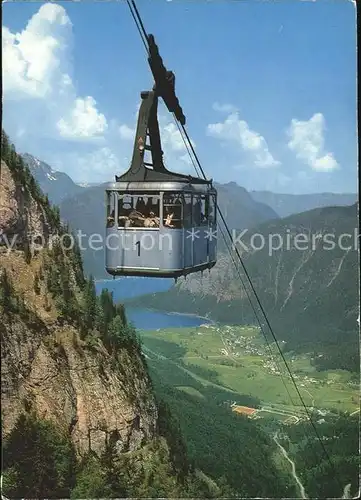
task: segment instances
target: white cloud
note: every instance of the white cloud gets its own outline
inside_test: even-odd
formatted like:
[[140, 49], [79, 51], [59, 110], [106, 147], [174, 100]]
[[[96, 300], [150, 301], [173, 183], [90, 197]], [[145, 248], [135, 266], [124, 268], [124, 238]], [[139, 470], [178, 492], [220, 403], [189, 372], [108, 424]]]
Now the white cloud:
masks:
[[[66, 172], [78, 182], [103, 182], [127, 169], [132, 155], [132, 144], [135, 134], [136, 120], [121, 124], [116, 120], [107, 121], [106, 116], [99, 111], [99, 106], [93, 96], [78, 95], [75, 87], [72, 66], [73, 27], [65, 8], [55, 2], [41, 5], [39, 9], [17, 33], [3, 26], [3, 76], [5, 125], [11, 137], [17, 138], [17, 147], [21, 150], [36, 154], [58, 170]], [[177, 171], [188, 170], [190, 161], [178, 130], [168, 117], [159, 119], [165, 165], [171, 170]], [[125, 155], [119, 145], [119, 139], [129, 141]], [[72, 140], [73, 144], [58, 141], [58, 139]], [[140, 102], [136, 108], [138, 114]]]
[[223, 113], [232, 113], [237, 111], [237, 108], [231, 104], [221, 104], [217, 102], [216, 102], [214, 103], [213, 103], [212, 107], [215, 111]]
[[[164, 161], [165, 165], [169, 170], [189, 173], [192, 163], [179, 130], [175, 123], [169, 120], [169, 119], [164, 113], [158, 113], [158, 121], [162, 148], [164, 155]], [[138, 105], [135, 117], [135, 121], [133, 125], [123, 124], [117, 128], [121, 139], [127, 141], [133, 141], [136, 133], [136, 123], [140, 106]], [[195, 143], [192, 139], [191, 142], [194, 148], [196, 147]]]
[[321, 157], [316, 159], [313, 164], [313, 169], [320, 172], [332, 171], [338, 168], [339, 168], [339, 166], [337, 162], [332, 153], [327, 153], [327, 154]]
[[316, 113], [307, 121], [302, 121], [292, 118], [290, 127], [286, 130], [289, 138], [288, 146], [291, 151], [295, 152], [297, 158], [307, 163], [313, 170], [321, 172], [328, 172], [340, 168], [333, 154], [324, 152], [324, 140], [325, 120], [322, 113]]
[[277, 184], [280, 188], [283, 188], [287, 186], [291, 183], [292, 179], [288, 176], [282, 173], [279, 173], [276, 178]]
[[91, 97], [78, 97], [71, 77], [70, 64], [70, 52], [72, 45], [72, 24], [64, 8], [58, 4], [48, 3], [41, 6], [28, 22], [24, 30], [18, 33], [12, 33], [7, 27], [3, 27], [3, 83], [5, 102], [13, 107], [12, 114], [17, 116], [18, 126], [33, 132], [34, 124], [39, 135], [51, 135], [74, 139], [93, 138], [104, 132], [107, 127], [106, 117], [97, 111], [95, 100]]
[[64, 8], [55, 4], [46, 4], [41, 6], [39, 10], [29, 21], [25, 29], [20, 33], [11, 33], [7, 27], [3, 27], [3, 77], [4, 93], [9, 94], [16, 99], [25, 98], [42, 98], [49, 97], [57, 80], [61, 84], [64, 76], [69, 77], [61, 71], [69, 47], [67, 42], [71, 43], [71, 22]]
[[71, 110], [67, 119], [61, 118], [57, 123], [57, 127], [62, 137], [70, 139], [79, 138], [87, 138], [101, 135], [108, 129], [107, 121], [104, 115], [99, 113], [96, 108], [96, 101], [91, 97], [89, 96], [85, 98], [76, 98], [73, 109]]
[[[185, 163], [188, 166], [192, 166], [193, 164], [193, 163], [188, 153], [188, 152], [180, 156], [179, 159], [180, 161]], [[186, 169], [187, 173], [189, 173], [189, 169], [188, 168]], [[195, 174], [195, 172], [192, 173]], [[184, 172], [184, 167], [183, 170]]]
[[[163, 114], [159, 118], [160, 132], [165, 165], [170, 170], [185, 173], [191, 173], [192, 162], [190, 158], [180, 132], [178, 128], [174, 122], [170, 122]], [[191, 139], [192, 147], [196, 148], [195, 142]]]
[[88, 182], [97, 182], [101, 183], [113, 180], [115, 174], [119, 175], [120, 173], [124, 172], [127, 167], [126, 163], [122, 164], [114, 153], [110, 147], [104, 147], [95, 149], [86, 153], [82, 153], [75, 151], [55, 156], [49, 159], [49, 163], [55, 170], [59, 170], [67, 173], [74, 181], [79, 183]]
[[160, 131], [163, 146], [167, 150], [174, 152], [179, 152], [185, 150], [185, 146], [181, 135], [178, 129], [174, 123], [171, 122], [161, 128]]
[[133, 141], [135, 136], [135, 132], [136, 132], [135, 128], [132, 128], [125, 124], [124, 124], [119, 127], [119, 133], [121, 138], [125, 140], [129, 140]]
[[232, 111], [224, 121], [207, 125], [207, 134], [225, 142], [231, 142], [239, 146], [244, 151], [250, 154], [253, 159], [254, 164], [259, 167], [266, 168], [275, 166], [280, 164], [280, 162], [274, 159], [269, 151], [268, 146], [263, 136], [256, 132], [250, 129], [246, 121], [240, 119], [238, 111]]

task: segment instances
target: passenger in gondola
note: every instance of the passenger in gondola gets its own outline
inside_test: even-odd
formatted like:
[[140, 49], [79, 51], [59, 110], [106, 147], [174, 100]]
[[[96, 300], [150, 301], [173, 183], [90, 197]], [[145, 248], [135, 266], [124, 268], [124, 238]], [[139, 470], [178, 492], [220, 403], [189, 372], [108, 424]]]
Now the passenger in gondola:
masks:
[[145, 217], [149, 217], [151, 212], [152, 212], [153, 206], [152, 199], [153, 198], [149, 197], [146, 204], [145, 205], [144, 213]]
[[129, 225], [129, 218], [127, 214], [127, 209], [125, 209], [122, 207], [124, 206], [119, 203], [118, 208], [118, 227], [128, 227]]
[[107, 227], [112, 227], [114, 225], [115, 219], [115, 211], [114, 208], [108, 217], [107, 220]]
[[159, 217], [156, 217], [156, 216], [152, 210], [149, 214], [149, 217], [145, 218], [144, 225], [144, 227], [159, 227], [160, 221]]
[[149, 196], [146, 204], [144, 212], [145, 218], [144, 226], [147, 227], [159, 227], [160, 222], [159, 215], [159, 201], [154, 203], [153, 204], [153, 200], [151, 196]]
[[144, 200], [142, 197], [138, 197], [138, 198], [135, 209], [136, 209], [136, 211], [144, 215], [145, 217], [146, 213], [146, 205]]
[[173, 223], [172, 224], [172, 220], [174, 217], [174, 213], [167, 211], [165, 215], [166, 215], [164, 221], [164, 226], [168, 227], [173, 228], [175, 227]]
[[130, 226], [133, 227], [144, 227], [144, 223], [145, 219], [144, 215], [142, 213], [135, 209], [134, 209], [130, 212], [129, 216]]
[[118, 227], [125, 227], [128, 219], [127, 215], [126, 210], [124, 207], [123, 199], [121, 198], [119, 198], [118, 203]]

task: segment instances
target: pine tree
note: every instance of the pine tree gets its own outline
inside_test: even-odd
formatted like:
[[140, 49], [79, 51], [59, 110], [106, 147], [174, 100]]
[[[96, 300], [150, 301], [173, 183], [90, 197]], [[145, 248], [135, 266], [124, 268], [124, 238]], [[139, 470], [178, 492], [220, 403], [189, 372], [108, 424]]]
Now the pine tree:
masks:
[[9, 485], [10, 491], [6, 492], [8, 496], [18, 498], [63, 498], [69, 496], [70, 489], [73, 485], [74, 479], [75, 456], [71, 443], [60, 435], [50, 422], [38, 421], [34, 415], [26, 415], [22, 414], [19, 418], [5, 444], [3, 467], [5, 471], [10, 469], [12, 477], [16, 477], [17, 481]]
[[72, 258], [75, 270], [75, 276], [77, 285], [81, 288], [85, 287], [86, 281], [84, 277], [82, 258], [80, 248], [76, 239], [73, 234], [74, 241], [74, 245], [72, 254]]
[[90, 454], [84, 458], [80, 466], [80, 470], [77, 475], [75, 488], [71, 491], [71, 498], [75, 500], [82, 498], [105, 498], [105, 493], [106, 485], [103, 471], [97, 457], [91, 454]]
[[15, 148], [13, 144], [11, 143], [9, 146], [8, 166], [13, 172], [15, 171], [16, 173], [16, 160], [17, 156]]
[[9, 139], [7, 135], [4, 130], [2, 130], [1, 137], [1, 159], [7, 163], [9, 162]]
[[95, 286], [92, 276], [90, 276], [88, 280], [86, 280], [85, 286], [83, 294], [84, 306], [84, 332], [87, 333], [91, 331], [95, 328], [95, 324], [97, 311], [97, 300]]
[[123, 304], [117, 304], [116, 307], [116, 315], [118, 315], [120, 317], [122, 324], [126, 326], [127, 324], [127, 320], [125, 312], [125, 309]]
[[123, 324], [119, 316], [115, 316], [110, 322], [106, 336], [106, 342], [112, 349], [116, 349], [121, 346], [125, 339], [124, 337]]
[[105, 475], [104, 479], [105, 479], [106, 488], [105, 493], [106, 497], [111, 498], [127, 498], [126, 481], [121, 477], [121, 473], [120, 469], [116, 466], [116, 462], [117, 456], [114, 443], [109, 443], [106, 448], [101, 457], [101, 464], [104, 470]]
[[54, 205], [51, 208], [52, 221], [55, 227], [59, 229], [60, 225], [60, 211], [58, 207]]
[[30, 264], [32, 257], [30, 245], [28, 239], [25, 239], [24, 244], [24, 252], [25, 260], [27, 264]]
[[39, 280], [39, 276], [36, 272], [34, 279], [34, 290], [37, 295], [39, 295], [41, 290], [40, 291]]
[[0, 302], [2, 306], [6, 309], [11, 308], [12, 302], [11, 303], [12, 291], [12, 287], [11, 282], [7, 273], [5, 267], [2, 271], [1, 275], [0, 284]]
[[100, 312], [99, 317], [99, 324], [98, 324], [100, 332], [103, 336], [103, 338], [107, 338], [108, 330], [110, 324], [116, 314], [116, 309], [114, 304], [112, 295], [107, 289], [103, 289], [100, 295], [99, 300], [99, 308]]

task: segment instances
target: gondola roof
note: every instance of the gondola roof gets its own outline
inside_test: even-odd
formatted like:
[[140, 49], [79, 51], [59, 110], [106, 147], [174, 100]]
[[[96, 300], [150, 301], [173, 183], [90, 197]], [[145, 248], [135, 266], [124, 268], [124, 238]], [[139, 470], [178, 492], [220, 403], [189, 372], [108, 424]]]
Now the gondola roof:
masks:
[[169, 171], [163, 167], [162, 170], [154, 170], [142, 165], [136, 169], [130, 167], [123, 175], [119, 176], [115, 176], [117, 182], [173, 182], [208, 185], [212, 183], [212, 180], [207, 180], [189, 175], [182, 174]]

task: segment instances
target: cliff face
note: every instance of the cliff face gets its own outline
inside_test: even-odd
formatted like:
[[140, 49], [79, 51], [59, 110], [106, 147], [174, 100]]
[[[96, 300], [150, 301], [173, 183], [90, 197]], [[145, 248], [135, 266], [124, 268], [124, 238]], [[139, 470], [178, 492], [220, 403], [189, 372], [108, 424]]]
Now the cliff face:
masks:
[[[82, 352], [78, 332], [70, 327], [63, 328], [47, 326], [39, 323], [34, 331], [34, 324], [29, 324], [20, 318], [14, 318], [4, 320], [2, 325], [3, 343], [3, 369], [2, 392], [3, 427], [5, 436], [11, 431], [19, 415], [27, 408], [33, 408], [39, 417], [52, 420], [65, 431], [69, 430], [74, 444], [80, 456], [91, 450], [100, 455], [110, 437], [116, 440], [116, 447], [119, 452], [135, 450], [154, 436], [156, 421], [156, 410], [155, 403], [149, 395], [149, 388], [140, 360], [126, 354], [122, 355], [122, 366], [113, 367], [106, 351], [100, 348], [96, 353]], [[138, 374], [133, 373], [138, 368]]]
[[24, 186], [17, 180], [16, 180], [3, 160], [1, 161], [0, 205], [0, 234], [6, 235], [8, 240], [13, 239], [14, 245], [19, 244], [27, 237], [31, 234], [35, 235], [40, 234], [47, 240], [51, 232], [50, 225], [43, 206], [37, 202], [26, 190]]
[[[122, 348], [115, 353], [106, 348], [100, 337], [94, 334], [91, 343], [73, 322], [59, 317], [59, 308], [57, 300], [50, 291], [45, 268], [54, 268], [50, 251], [47, 247], [27, 257], [24, 251], [26, 240], [35, 234], [47, 240], [59, 231], [52, 226], [48, 208], [14, 178], [13, 173], [3, 161], [1, 165], [0, 205], [0, 275], [8, 280], [13, 288], [12, 295], [20, 301], [21, 307], [0, 307], [0, 322], [2, 353], [2, 396], [3, 432], [5, 436], [10, 433], [19, 415], [31, 408], [41, 418], [49, 419], [69, 433], [80, 457], [90, 450], [100, 454], [111, 437], [119, 452], [136, 450], [156, 435], [157, 409], [142, 356], [137, 349]], [[64, 263], [69, 271], [68, 286], [81, 307], [83, 298], [75, 276], [79, 273], [71, 255], [64, 255]], [[6, 243], [15, 238], [17, 244], [10, 251]]]

